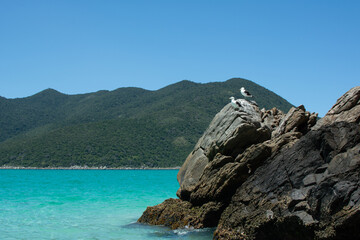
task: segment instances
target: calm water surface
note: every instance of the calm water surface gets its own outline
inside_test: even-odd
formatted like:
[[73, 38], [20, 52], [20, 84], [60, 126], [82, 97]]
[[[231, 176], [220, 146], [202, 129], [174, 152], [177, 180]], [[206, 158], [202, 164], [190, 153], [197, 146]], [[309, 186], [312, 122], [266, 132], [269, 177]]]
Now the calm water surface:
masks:
[[212, 239], [212, 230], [177, 230], [173, 231], [164, 227], [149, 226], [135, 223], [147, 206], [155, 205], [170, 197], [176, 198], [175, 194], [178, 187], [176, 179], [177, 170], [0, 170], [0, 239], [103, 239], [135, 240], [160, 239], [190, 239], [199, 240]]

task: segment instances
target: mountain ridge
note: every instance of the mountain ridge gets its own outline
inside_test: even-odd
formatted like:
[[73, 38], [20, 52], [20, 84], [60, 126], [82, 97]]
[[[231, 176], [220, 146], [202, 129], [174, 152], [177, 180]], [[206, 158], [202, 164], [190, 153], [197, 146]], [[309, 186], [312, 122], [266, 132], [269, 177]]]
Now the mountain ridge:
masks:
[[[29, 97], [13, 99], [6, 99], [0, 103], [0, 166], [6, 164], [34, 166], [42, 162], [41, 166], [60, 166], [63, 162], [67, 164], [87, 165], [136, 166], [168, 167], [180, 165], [187, 153], [213, 117], [229, 100], [230, 95], [240, 96], [239, 87], [244, 86], [253, 93], [260, 107], [271, 108], [276, 106], [286, 112], [292, 105], [276, 94], [248, 80], [239, 78], [234, 78], [223, 82], [214, 82], [205, 84], [184, 80], [153, 91], [134, 87], [119, 88], [111, 91], [103, 90], [91, 93], [68, 95], [53, 89], [46, 89]], [[103, 154], [93, 154], [90, 161], [86, 160], [87, 153], [90, 148]], [[137, 163], [133, 161], [140, 158], [150, 158], [151, 163], [143, 159]], [[163, 148], [155, 147], [152, 141], [161, 143]], [[89, 138], [86, 131], [98, 133]], [[114, 140], [115, 144], [107, 141], [106, 137]], [[175, 158], [166, 163], [165, 158]], [[70, 161], [60, 160], [60, 158], [73, 159]], [[136, 135], [148, 135], [142, 138]], [[58, 156], [55, 162], [52, 156]], [[70, 147], [66, 142], [73, 142]], [[137, 147], [134, 141], [140, 142]], [[121, 140], [127, 139], [127, 144]], [[62, 144], [57, 143], [60, 138]], [[78, 143], [73, 139], [79, 139]], [[146, 147], [140, 149], [141, 145]], [[68, 151], [72, 152], [70, 157]]]

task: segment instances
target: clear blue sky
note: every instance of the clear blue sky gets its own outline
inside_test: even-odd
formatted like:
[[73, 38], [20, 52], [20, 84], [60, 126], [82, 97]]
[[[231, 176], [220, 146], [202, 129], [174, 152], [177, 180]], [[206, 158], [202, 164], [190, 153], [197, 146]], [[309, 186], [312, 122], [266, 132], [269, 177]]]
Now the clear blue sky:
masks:
[[0, 0], [0, 96], [8, 98], [27, 97], [47, 88], [52, 88], [67, 94], [85, 93], [100, 90], [113, 90], [120, 87], [134, 86], [154, 90], [185, 79], [202, 83], [226, 80], [233, 77], [242, 77], [253, 81], [275, 92], [295, 105], [304, 104], [309, 111], [316, 112], [323, 116], [342, 94], [351, 88], [360, 84], [360, 1], [342, 0], [261, 1], [199, 0], [113, 0]]

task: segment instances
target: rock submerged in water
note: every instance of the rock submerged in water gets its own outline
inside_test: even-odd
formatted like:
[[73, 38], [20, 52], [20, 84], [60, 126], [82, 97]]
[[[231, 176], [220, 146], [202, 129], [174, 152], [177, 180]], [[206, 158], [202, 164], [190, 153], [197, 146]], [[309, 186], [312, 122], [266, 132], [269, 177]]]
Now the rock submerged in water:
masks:
[[148, 208], [138, 222], [168, 226], [174, 229], [188, 227], [200, 228], [216, 227], [213, 239], [360, 239], [360, 233], [360, 156], [360, 87], [355, 87], [342, 96], [322, 120], [317, 121], [317, 115], [307, 112], [303, 106], [292, 108], [286, 115], [277, 109], [259, 110], [257, 106], [245, 100], [241, 100], [242, 108], [234, 109], [229, 103], [217, 114], [186, 160], [178, 174], [180, 187], [177, 193], [179, 199], [170, 199], [156, 206]]

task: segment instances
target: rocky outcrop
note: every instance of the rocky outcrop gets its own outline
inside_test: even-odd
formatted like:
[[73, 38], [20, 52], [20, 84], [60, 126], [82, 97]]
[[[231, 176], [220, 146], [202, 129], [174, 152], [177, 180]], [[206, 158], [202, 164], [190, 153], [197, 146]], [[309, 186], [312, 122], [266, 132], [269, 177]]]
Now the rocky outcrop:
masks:
[[180, 188], [177, 194], [181, 199], [188, 200], [192, 191], [197, 184], [207, 164], [212, 161], [216, 154], [219, 153], [226, 155], [234, 156], [240, 151], [242, 151], [252, 144], [264, 141], [271, 137], [271, 133], [269, 129], [266, 125], [262, 124], [262, 115], [256, 105], [248, 101], [239, 99], [238, 100], [242, 107], [235, 111], [231, 104], [226, 105], [214, 118], [205, 132], [196, 145], [194, 149], [186, 159], [178, 174], [178, 181], [180, 185]]
[[259, 110], [257, 106], [245, 100], [240, 101], [242, 107], [235, 109], [229, 104], [218, 113], [181, 168], [178, 175], [180, 187], [177, 193], [179, 199], [167, 200], [161, 204], [147, 209], [139, 221], [148, 223], [165, 225], [174, 228], [189, 226], [196, 228], [215, 227], [214, 239], [359, 239], [360, 233], [360, 177], [360, 87], [355, 87], [341, 97], [325, 117], [317, 122], [317, 115], [307, 112], [303, 106], [291, 109], [286, 115], [276, 109], [266, 110]]

